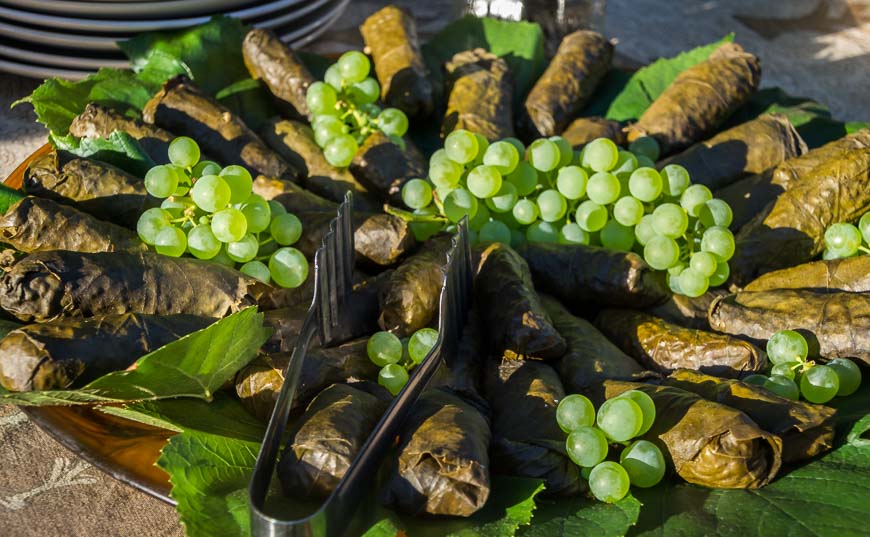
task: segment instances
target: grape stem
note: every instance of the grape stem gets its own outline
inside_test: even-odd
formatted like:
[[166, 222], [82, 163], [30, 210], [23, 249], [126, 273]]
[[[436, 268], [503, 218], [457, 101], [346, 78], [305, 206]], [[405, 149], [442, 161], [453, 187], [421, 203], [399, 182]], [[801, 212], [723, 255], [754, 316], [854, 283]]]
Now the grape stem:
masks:
[[420, 215], [384, 204], [384, 211], [388, 214], [398, 217], [407, 222], [434, 223], [446, 223], [447, 219], [443, 216], [439, 215]]
[[859, 245], [858, 250], [867, 254], [870, 254], [870, 248], [862, 246], [860, 246]]

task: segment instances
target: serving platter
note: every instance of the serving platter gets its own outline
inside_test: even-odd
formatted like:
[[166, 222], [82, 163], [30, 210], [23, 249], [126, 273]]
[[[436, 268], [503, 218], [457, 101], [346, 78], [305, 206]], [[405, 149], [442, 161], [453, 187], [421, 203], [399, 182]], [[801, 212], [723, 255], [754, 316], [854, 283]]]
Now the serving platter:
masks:
[[113, 18], [118, 17], [148, 19], [158, 19], [170, 16], [193, 16], [208, 13], [233, 10], [254, 4], [255, 0], [198, 0], [194, 2], [187, 0], [161, 0], [139, 1], [97, 0], [83, 1], [67, 0], [63, 1], [53, 0], [3, 0], [0, 4], [39, 12], [100, 18]]

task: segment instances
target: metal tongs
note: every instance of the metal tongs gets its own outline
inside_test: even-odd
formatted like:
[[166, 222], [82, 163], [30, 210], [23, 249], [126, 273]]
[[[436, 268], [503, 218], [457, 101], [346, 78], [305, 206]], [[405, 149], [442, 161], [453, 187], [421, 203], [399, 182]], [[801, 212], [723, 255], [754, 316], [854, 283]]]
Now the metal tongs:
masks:
[[352, 195], [348, 192], [315, 255], [314, 266], [315, 287], [313, 300], [285, 371], [285, 380], [270, 419], [249, 486], [252, 536], [271, 536], [337, 537], [345, 532], [364, 494], [372, 485], [385, 456], [392, 445], [402, 422], [445, 356], [455, 352], [465, 324], [471, 300], [472, 273], [470, 248], [466, 218], [459, 224], [447, 257], [439, 303], [438, 337], [434, 346], [386, 411], [334, 491], [313, 514], [301, 519], [281, 519], [265, 513], [265, 504], [306, 353], [312, 337], [317, 333], [323, 346], [333, 343], [333, 332], [338, 325], [340, 309], [351, 293], [354, 252], [351, 218]]

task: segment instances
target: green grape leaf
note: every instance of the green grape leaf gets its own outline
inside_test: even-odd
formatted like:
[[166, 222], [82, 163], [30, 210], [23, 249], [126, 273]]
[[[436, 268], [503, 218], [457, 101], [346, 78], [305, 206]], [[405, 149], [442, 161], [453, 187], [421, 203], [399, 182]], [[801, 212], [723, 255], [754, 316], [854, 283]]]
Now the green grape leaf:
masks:
[[133, 175], [142, 178], [155, 164], [151, 157], [144, 151], [136, 139], [124, 131], [114, 131], [106, 138], [78, 138], [72, 135], [59, 136], [49, 133], [49, 140], [56, 149], [63, 150], [78, 156], [101, 161], [115, 166]]
[[25, 197], [25, 194], [19, 190], [13, 189], [0, 183], [0, 214], [4, 213], [13, 205]]
[[129, 370], [109, 373], [76, 390], [51, 390], [0, 394], [0, 403], [24, 405], [64, 405], [110, 403], [152, 400], [179, 397], [190, 397], [211, 400], [215, 392], [241, 368], [254, 358], [259, 348], [269, 337], [271, 330], [263, 326], [263, 316], [252, 307], [226, 317], [203, 329], [189, 334], [142, 357]]
[[850, 445], [867, 448], [870, 447], [870, 414], [868, 414], [855, 423], [852, 429], [847, 436], [847, 440]]
[[569, 498], [548, 502], [540, 499], [534, 515], [533, 524], [517, 533], [518, 537], [545, 537], [557, 535], [583, 537], [619, 537], [625, 535], [636, 522], [641, 510], [641, 503], [630, 495], [614, 504], [603, 503], [586, 497]]

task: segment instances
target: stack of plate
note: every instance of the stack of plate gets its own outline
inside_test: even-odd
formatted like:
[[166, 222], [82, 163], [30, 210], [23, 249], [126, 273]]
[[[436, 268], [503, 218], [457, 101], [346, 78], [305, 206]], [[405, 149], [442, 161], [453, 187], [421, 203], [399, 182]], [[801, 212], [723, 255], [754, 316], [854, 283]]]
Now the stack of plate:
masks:
[[135, 36], [141, 32], [179, 29], [207, 22], [213, 15], [222, 14], [237, 18], [250, 25], [272, 29], [286, 42], [296, 47], [306, 44], [322, 33], [341, 15], [349, 0], [113, 0], [0, 0], [0, 71], [41, 78], [52, 77], [80, 79], [102, 67], [127, 67], [128, 63], [115, 42]]

